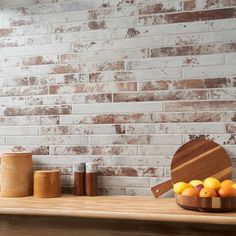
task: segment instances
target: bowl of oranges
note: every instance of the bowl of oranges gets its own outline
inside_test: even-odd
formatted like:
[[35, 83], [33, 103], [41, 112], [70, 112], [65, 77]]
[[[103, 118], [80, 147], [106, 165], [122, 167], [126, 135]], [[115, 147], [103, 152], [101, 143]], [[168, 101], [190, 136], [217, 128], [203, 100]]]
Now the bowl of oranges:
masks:
[[232, 180], [227, 179], [221, 182], [216, 178], [210, 177], [203, 180], [193, 180], [188, 183], [184, 182], [179, 182], [174, 184], [173, 187], [175, 194], [176, 203], [180, 206], [185, 209], [198, 211], [219, 212], [236, 211], [236, 183]]

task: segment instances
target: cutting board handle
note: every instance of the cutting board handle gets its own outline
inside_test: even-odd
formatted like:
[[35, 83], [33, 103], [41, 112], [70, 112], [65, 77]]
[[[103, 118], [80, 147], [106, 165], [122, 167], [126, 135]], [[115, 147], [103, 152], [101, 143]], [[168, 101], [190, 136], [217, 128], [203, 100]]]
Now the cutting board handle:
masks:
[[163, 194], [164, 193], [168, 191], [173, 187], [172, 183], [172, 179], [171, 179], [167, 181], [157, 185], [151, 188], [151, 189], [153, 193], [156, 198]]

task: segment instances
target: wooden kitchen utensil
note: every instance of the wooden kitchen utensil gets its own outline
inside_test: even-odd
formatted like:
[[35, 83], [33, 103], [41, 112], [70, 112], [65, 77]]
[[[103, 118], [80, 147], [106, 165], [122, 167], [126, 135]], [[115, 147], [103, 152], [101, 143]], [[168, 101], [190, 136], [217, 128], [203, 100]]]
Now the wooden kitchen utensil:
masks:
[[224, 212], [235, 211], [236, 209], [236, 197], [228, 197], [224, 198], [216, 197], [210, 198], [194, 197], [186, 196], [179, 194], [175, 194], [176, 203], [183, 208], [189, 210], [199, 211], [216, 212]]
[[232, 164], [229, 156], [224, 149], [220, 145], [216, 143], [211, 140], [194, 140], [185, 144], [178, 149], [174, 155], [171, 165], [171, 179], [163, 183], [157, 185], [151, 188], [152, 191], [155, 197], [158, 197], [172, 188], [174, 183], [181, 181], [188, 182], [194, 179], [203, 179], [210, 176], [218, 178], [221, 181], [227, 179], [231, 179], [232, 175]]
[[58, 170], [36, 170], [38, 171], [34, 171], [34, 196], [38, 198], [53, 198], [60, 197], [61, 195], [61, 188], [60, 171]]
[[33, 175], [32, 158], [32, 154], [30, 153], [3, 153], [1, 156], [1, 196], [6, 197], [22, 197], [32, 195], [33, 189]]

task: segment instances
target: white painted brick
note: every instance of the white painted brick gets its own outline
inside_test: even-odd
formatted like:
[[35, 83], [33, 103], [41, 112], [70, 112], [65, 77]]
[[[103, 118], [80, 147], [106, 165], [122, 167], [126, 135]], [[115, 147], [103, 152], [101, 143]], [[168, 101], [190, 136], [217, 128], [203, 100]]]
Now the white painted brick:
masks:
[[196, 67], [187, 67], [183, 68], [183, 76], [186, 78], [194, 78], [199, 77], [203, 78], [210, 77], [221, 77], [234, 76], [236, 73], [236, 66], [234, 65], [217, 65], [219, 66], [214, 66]]
[[118, 135], [112, 135], [96, 136], [92, 135], [94, 136], [89, 136], [89, 144], [92, 145], [98, 145], [125, 144], [181, 144], [182, 140], [181, 135]]
[[38, 128], [36, 127], [18, 127], [16, 128], [11, 126], [7, 126], [1, 127], [0, 125], [0, 135], [3, 136], [3, 135], [6, 136], [13, 136], [17, 135], [21, 136], [24, 135], [22, 136], [37, 135], [38, 133]]
[[206, 44], [224, 42], [224, 43], [229, 42], [234, 42], [234, 41], [236, 37], [236, 31], [218, 31], [216, 32], [197, 33], [193, 34], [187, 34], [181, 35], [183, 34], [176, 35], [172, 35], [164, 36], [164, 45], [167, 46], [182, 45], [201, 44]]
[[133, 187], [149, 187], [149, 178], [147, 177], [137, 177], [139, 178], [131, 177], [111, 177], [113, 176], [105, 177], [103, 176], [98, 178], [98, 183], [99, 187], [107, 186], [108, 187], [124, 187], [128, 186]]
[[[185, 23], [181, 23], [164, 25], [146, 26], [141, 26], [135, 27], [135, 29], [138, 33], [137, 37], [148, 36], [160, 35], [179, 34], [195, 33], [200, 32], [207, 32], [209, 27], [207, 23], [208, 22], [192, 22], [187, 24]], [[127, 37], [127, 29], [114, 29], [112, 34], [112, 38], [123, 38]]]
[[[235, 134], [205, 134], [207, 135], [203, 135], [204, 138], [208, 140], [212, 140], [217, 143], [221, 145], [230, 144], [228, 145], [233, 144], [234, 144], [235, 136]], [[189, 135], [185, 134], [184, 136], [183, 134], [183, 141], [184, 143], [189, 141], [193, 138], [192, 137], [198, 138], [203, 136], [201, 134], [199, 135], [197, 134], [193, 135]]]
[[7, 103], [8, 106], [15, 106], [22, 105], [22, 106], [26, 105], [26, 102], [24, 98], [22, 97], [0, 97], [0, 106], [1, 106], [5, 107]]
[[62, 155], [34, 155], [33, 158], [33, 163], [36, 165], [58, 165], [63, 164], [65, 165], [69, 163], [71, 164], [75, 164], [83, 162], [94, 162], [98, 163], [101, 166], [110, 166], [112, 162], [111, 156], [104, 156], [96, 155], [98, 156], [93, 156], [85, 155], [87, 156], [79, 155], [66, 155], [68, 156]]
[[183, 66], [190, 66], [188, 67], [195, 66], [201, 66], [216, 65], [220, 65], [224, 64], [224, 54], [212, 54], [210, 55], [191, 56], [186, 56], [183, 61]]
[[[102, 50], [94, 51], [82, 51], [76, 54], [66, 54], [61, 56], [61, 62], [64, 63], [81, 63], [85, 61], [88, 62], [104, 61], [105, 60], [107, 61], [116, 60], [134, 59], [139, 58], [144, 58], [148, 57], [148, 49], [113, 49], [115, 50], [110, 49], [112, 50], [108, 50], [100, 51]], [[137, 47], [134, 43], [132, 47]]]
[[4, 48], [0, 48], [0, 53], [5, 56], [13, 56], [11, 55], [18, 56], [29, 56], [46, 54], [61, 53], [69, 53], [70, 51], [70, 45], [68, 44], [51, 44], [47, 45], [39, 45], [35, 46], [19, 47]]
[[192, 66], [199, 66], [223, 64], [224, 62], [224, 54], [213, 54], [215, 55], [210, 55], [192, 56], [188, 56], [168, 57], [164, 57], [148, 59], [136, 61], [128, 61], [127, 64], [127, 69], [131, 70], [146, 69], [153, 69], [173, 67]]
[[[40, 127], [39, 132], [39, 134], [44, 135], [80, 135], [99, 134], [115, 134], [117, 133], [117, 129], [122, 132], [123, 130], [123, 133], [125, 129], [125, 125], [118, 125], [118, 128], [117, 126], [112, 124], [112, 125], [99, 124], [97, 125], [87, 125], [67, 126], [46, 126]], [[65, 123], [67, 122], [62, 122]]]
[[30, 136], [24, 137], [23, 139], [19, 139], [19, 137], [15, 136], [6, 137], [6, 144], [9, 145], [36, 145], [40, 143], [42, 145], [84, 145], [88, 144], [88, 138], [85, 136], [74, 136], [69, 135], [71, 136], [36, 136], [38, 137]]
[[101, 195], [106, 195], [110, 196], [119, 195], [125, 195], [125, 191], [127, 190], [123, 187], [119, 188], [118, 186], [118, 188], [106, 187], [102, 187], [98, 189], [98, 194]]
[[[93, 29], [92, 26], [89, 26], [89, 22], [88, 21], [82, 22], [83, 21], [79, 22], [59, 23], [51, 23], [48, 28], [50, 34], [51, 33], [68, 32], [72, 32], [85, 31]], [[136, 26], [137, 19], [133, 17], [124, 17], [120, 18], [114, 18], [102, 20], [102, 24], [103, 24], [102, 29], [109, 29], [127, 27], [132, 27]], [[101, 20], [97, 20], [98, 23], [99, 25]]]
[[223, 1], [211, 2], [210, 3], [207, 1], [197, 0], [193, 2], [195, 3], [194, 11], [195, 10], [199, 10], [210, 9], [223, 8], [231, 5], [230, 4], [230, 3], [233, 4], [233, 2], [227, 2]]
[[173, 123], [167, 123], [163, 124], [131, 124], [127, 125], [127, 133], [134, 134], [184, 134], [188, 133], [189, 134], [196, 134], [200, 133], [203, 134], [208, 133], [212, 134], [219, 133], [223, 133], [225, 132], [225, 128], [223, 122], [222, 124], [214, 123], [201, 123], [197, 125], [193, 123], [181, 123], [177, 124]]
[[236, 154], [236, 146], [234, 145], [224, 145], [223, 148], [225, 149], [229, 156], [235, 156]]
[[1, 136], [0, 137], [0, 145], [4, 145], [6, 142], [6, 138]]
[[170, 157], [164, 156], [159, 156], [157, 152], [157, 155], [153, 156], [113, 156], [112, 159], [112, 165], [117, 166], [161, 166], [169, 166], [171, 163]]
[[51, 37], [52, 43], [66, 43], [76, 41], [87, 42], [92, 41], [107, 40], [111, 39], [111, 37], [112, 31], [108, 29], [102, 29], [100, 30], [94, 30], [88, 31], [74, 32], [59, 34], [61, 33], [56, 34], [52, 34]]
[[126, 188], [126, 194], [124, 195], [131, 196], [148, 196], [152, 195], [150, 188]]
[[3, 28], [4, 26], [4, 18], [2, 17], [0, 17], [0, 28]]
[[[10, 34], [8, 35], [11, 36], [21, 36], [32, 35], [36, 35], [47, 34], [48, 32], [48, 28], [47, 24], [36, 24], [32, 27], [33, 26], [26, 26], [11, 28], [12, 30]], [[16, 12], [12, 13], [15, 14], [15, 13]]]
[[171, 79], [177, 79], [182, 77], [182, 68], [177, 68], [174, 67], [170, 68], [152, 69], [138, 70], [128, 71], [122, 72], [124, 71], [118, 72], [112, 72], [108, 71], [100, 72], [99, 81], [102, 82], [107, 82], [116, 80], [117, 81], [125, 81], [129, 80], [134, 81], [145, 81]]
[[177, 150], [179, 146], [177, 145], [148, 145], [144, 146], [140, 145], [139, 148], [139, 155], [155, 156], [158, 155], [172, 155], [172, 157]]
[[85, 10], [93, 8], [97, 8], [105, 6], [111, 6], [111, 7], [123, 5], [128, 5], [132, 4], [132, 1], [126, 1], [122, 2], [119, 0], [81, 0], [78, 2], [73, 1], [71, 2], [65, 2], [61, 0], [59, 0], [59, 2], [52, 5], [38, 5], [40, 6], [34, 5], [36, 6], [31, 7], [31, 12], [34, 14], [40, 14], [51, 13], [67, 11], [72, 11]]
[[151, 103], [147, 102], [145, 103], [137, 103], [139, 104], [131, 103], [123, 103], [109, 104], [103, 105], [105, 104], [95, 104], [77, 105], [73, 105], [73, 114], [83, 114], [102, 113], [111, 113], [130, 112], [149, 112], [153, 111], [154, 112], [161, 111], [162, 109], [162, 103], [158, 102], [153, 102]]
[[50, 154], [55, 155], [86, 155], [84, 154], [93, 155], [109, 155], [107, 156], [114, 155], [137, 155], [137, 147], [135, 146], [88, 146], [84, 146], [72, 145], [70, 146], [50, 146]]
[[33, 125], [31, 126], [36, 125], [40, 125], [40, 117], [18, 117], [20, 116], [16, 117], [2, 117], [4, 116], [0, 117], [0, 125], [3, 126], [16, 126]]
[[103, 50], [115, 49], [122, 49], [137, 48], [142, 47], [140, 48], [155, 47], [163, 45], [163, 38], [158, 36], [154, 36], [156, 37], [135, 38], [131, 38], [115, 40], [104, 41], [86, 42], [88, 43], [78, 42], [72, 43], [72, 52], [87, 51], [85, 52], [90, 51], [99, 50], [103, 47]]
[[132, 61], [128, 61], [126, 65], [128, 65], [125, 67], [129, 70], [133, 70], [150, 69], [154, 69], [176, 67], [181, 67], [183, 63], [181, 57], [165, 57], [161, 58], [149, 59], [144, 60]]
[[236, 99], [236, 89], [234, 88], [230, 89], [214, 89], [209, 91], [211, 99], [219, 99], [224, 100], [229, 99], [233, 100]]
[[31, 5], [31, 4], [40, 3], [50, 3], [50, 0], [19, 0], [15, 1], [1, 0], [1, 6], [4, 7], [22, 6]]
[[228, 64], [232, 64], [236, 65], [236, 53], [228, 53], [226, 54], [225, 55], [225, 63]]
[[208, 23], [209, 31], [219, 31], [228, 30], [232, 30], [236, 28], [235, 20], [234, 18], [231, 18], [227, 19], [223, 19], [210, 21], [206, 22]]
[[5, 79], [4, 78], [0, 78], [0, 87], [4, 87], [5, 85]]
[[47, 44], [45, 45], [52, 43], [63, 43], [61, 42], [54, 42], [52, 39], [52, 35], [33, 35], [31, 36], [25, 36], [25, 41], [28, 47], [29, 46], [38, 45], [42, 45]]
[[[36, 23], [45, 22], [53, 22], [51, 23], [58, 22], [68, 22], [81, 21], [88, 20], [88, 11], [84, 10], [86, 11], [74, 11], [69, 13], [67, 12], [53, 13], [47, 14], [43, 14], [35, 15], [31, 16], [32, 21]], [[69, 18], [68, 16], [69, 14]]]
[[23, 61], [21, 59], [23, 58], [15, 57], [5, 57], [1, 59], [0, 60], [0, 67], [10, 67], [19, 66], [23, 66]]

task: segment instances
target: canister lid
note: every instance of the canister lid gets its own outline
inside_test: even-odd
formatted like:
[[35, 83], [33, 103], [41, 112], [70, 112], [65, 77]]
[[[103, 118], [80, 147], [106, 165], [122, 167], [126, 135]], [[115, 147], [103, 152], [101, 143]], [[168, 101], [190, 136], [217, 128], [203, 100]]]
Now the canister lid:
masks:
[[73, 165], [73, 172], [85, 172], [85, 163], [77, 163]]
[[28, 152], [6, 152], [1, 154], [0, 155], [0, 156], [5, 157], [32, 157], [32, 153]]
[[86, 163], [86, 173], [97, 173], [98, 171], [98, 163]]
[[32, 153], [30, 152], [5, 152], [0, 155], [4, 156], [32, 156]]

